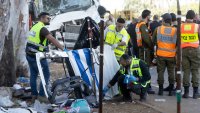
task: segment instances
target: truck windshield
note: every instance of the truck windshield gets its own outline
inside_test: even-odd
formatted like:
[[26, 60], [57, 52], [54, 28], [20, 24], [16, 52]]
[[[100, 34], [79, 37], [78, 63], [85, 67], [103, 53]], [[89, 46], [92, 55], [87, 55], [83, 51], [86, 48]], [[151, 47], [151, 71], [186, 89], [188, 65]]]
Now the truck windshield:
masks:
[[89, 8], [90, 7], [92, 3], [91, 4], [91, 0], [41, 0], [40, 4], [39, 2], [40, 12], [43, 11], [47, 12], [53, 15], [56, 14], [63, 13], [71, 11], [85, 10]]

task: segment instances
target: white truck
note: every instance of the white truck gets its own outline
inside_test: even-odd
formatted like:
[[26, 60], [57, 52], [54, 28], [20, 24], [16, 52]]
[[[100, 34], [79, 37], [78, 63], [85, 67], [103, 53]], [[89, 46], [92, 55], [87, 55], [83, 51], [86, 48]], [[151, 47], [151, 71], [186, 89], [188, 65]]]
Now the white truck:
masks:
[[36, 4], [38, 7], [39, 12], [43, 12], [43, 11], [47, 12], [51, 14], [51, 19], [49, 27], [48, 25], [47, 28], [48, 30], [52, 32], [54, 36], [58, 39], [61, 44], [63, 44], [63, 43], [59, 29], [63, 26], [65, 30], [64, 30], [63, 34], [65, 41], [65, 45], [69, 48], [73, 48], [76, 41], [78, 37], [81, 24], [85, 17], [89, 16], [90, 17], [98, 23], [100, 20], [99, 13], [98, 15], [97, 9], [99, 5], [99, 0], [38, 0], [38, 4]]

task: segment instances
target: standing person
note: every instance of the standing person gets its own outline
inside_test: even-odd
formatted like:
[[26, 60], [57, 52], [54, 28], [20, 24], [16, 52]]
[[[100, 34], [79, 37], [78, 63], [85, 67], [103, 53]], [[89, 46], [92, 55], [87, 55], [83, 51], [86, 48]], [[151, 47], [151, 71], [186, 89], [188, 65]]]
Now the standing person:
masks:
[[[26, 58], [28, 62], [30, 70], [30, 82], [32, 97], [32, 103], [38, 96], [38, 99], [45, 100], [45, 96], [42, 84], [40, 84], [39, 95], [38, 92], [37, 87], [37, 83], [38, 69], [36, 61], [36, 55], [34, 55], [38, 52], [47, 52], [48, 50], [48, 41], [49, 41], [53, 44], [60, 49], [64, 51], [68, 51], [67, 50], [63, 48], [63, 47], [50, 33], [45, 27], [45, 25], [49, 25], [50, 20], [49, 13], [43, 12], [39, 14], [39, 22], [32, 27], [29, 33], [28, 40], [26, 46]], [[45, 80], [48, 85], [49, 77], [50, 79], [50, 74], [48, 64], [46, 59], [42, 59], [41, 62], [41, 63], [43, 70]]]
[[106, 34], [104, 34], [105, 38], [105, 44], [110, 45], [114, 51], [115, 55], [117, 60], [119, 61], [120, 57], [125, 53], [129, 40], [129, 37], [127, 32], [125, 28], [124, 29], [125, 24], [125, 20], [122, 18], [118, 18], [117, 21], [116, 25], [111, 25], [106, 28], [104, 33]]
[[156, 54], [157, 60], [157, 67], [158, 79], [157, 79], [159, 86], [159, 90], [158, 95], [163, 95], [163, 94], [164, 74], [166, 67], [168, 72], [169, 90], [169, 96], [170, 96], [174, 95], [172, 93], [174, 87], [175, 79], [175, 60], [176, 52], [177, 32], [176, 28], [171, 26], [172, 18], [170, 14], [168, 13], [166, 13], [162, 16], [163, 20], [163, 25], [158, 27], [154, 32], [153, 35], [153, 41], [157, 48]]
[[[149, 10], [145, 10], [142, 12], [141, 19], [142, 17], [141, 21], [137, 23], [136, 27], [135, 31], [136, 29], [137, 40], [137, 44], [139, 48], [139, 59], [144, 60], [147, 64], [149, 67], [151, 63], [151, 50], [153, 50], [153, 46], [152, 41], [150, 37], [148, 28], [146, 24], [150, 21], [150, 17], [151, 11]], [[148, 90], [148, 93], [151, 94], [155, 94], [155, 91], [152, 90], [151, 85], [150, 86]]]
[[115, 24], [115, 20], [112, 14], [110, 14], [107, 21], [106, 20], [105, 26], [108, 27], [110, 25], [114, 25]]
[[[170, 13], [171, 17], [172, 17], [172, 21], [171, 26], [178, 28], [177, 27], [177, 22], [176, 15], [174, 13]], [[164, 91], [169, 91], [170, 87], [171, 86], [167, 86], [167, 87], [162, 90]], [[177, 89], [173, 88], [174, 91]], [[175, 77], [175, 79], [176, 79], [176, 78]]]
[[153, 20], [150, 24], [150, 29], [153, 34], [154, 32], [157, 27], [161, 25], [159, 22], [159, 20], [158, 15], [154, 15], [153, 18]]
[[177, 28], [177, 22], [176, 15], [174, 13], [170, 13], [170, 14], [172, 18], [172, 22], [171, 26], [173, 26]]
[[183, 81], [184, 91], [183, 98], [188, 98], [189, 96], [190, 78], [190, 74], [192, 74], [192, 80], [193, 94], [193, 98], [196, 99], [200, 97], [198, 89], [199, 85], [199, 81], [200, 71], [199, 73], [200, 67], [200, 52], [199, 41], [200, 32], [199, 28], [200, 28], [198, 24], [194, 23], [195, 13], [193, 10], [189, 10], [186, 15], [186, 22], [181, 24], [181, 39], [182, 57], [182, 66], [184, 74], [183, 75]]
[[150, 63], [150, 54], [149, 49], [150, 51], [153, 47], [151, 39], [149, 35], [149, 31], [147, 26], [146, 25], [149, 21], [150, 20], [150, 16], [151, 12], [148, 10], [144, 10], [142, 13], [142, 19], [141, 21], [137, 23], [136, 27], [135, 31], [136, 29], [137, 40], [137, 44], [139, 48], [139, 58], [145, 61], [148, 65], [149, 67]]
[[138, 22], [138, 19], [137, 18], [133, 18], [132, 22], [128, 25], [128, 27], [127, 31], [130, 36], [130, 44], [131, 46], [130, 51], [133, 53], [131, 54], [138, 58], [139, 56], [139, 52], [137, 44], [137, 38], [135, 30], [136, 26]]

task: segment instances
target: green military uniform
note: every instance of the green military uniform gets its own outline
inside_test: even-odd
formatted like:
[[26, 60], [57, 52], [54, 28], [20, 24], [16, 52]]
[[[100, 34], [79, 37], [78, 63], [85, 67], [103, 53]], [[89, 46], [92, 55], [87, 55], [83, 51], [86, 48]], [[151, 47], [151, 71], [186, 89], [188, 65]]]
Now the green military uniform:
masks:
[[184, 74], [183, 75], [183, 86], [190, 86], [190, 74], [192, 74], [192, 86], [195, 87], [199, 87], [199, 81], [200, 71], [199, 73], [200, 69], [199, 71], [200, 65], [200, 47], [196, 48], [186, 48], [182, 49], [182, 66]]
[[[166, 68], [167, 68], [168, 74], [168, 78], [169, 84], [174, 84], [175, 82], [175, 67], [176, 63], [174, 62], [176, 62], [175, 57], [165, 57], [157, 56], [157, 66], [158, 80], [157, 78], [158, 84], [162, 85], [160, 84], [164, 84], [164, 73]], [[153, 39], [153, 44], [157, 46], [158, 46], [157, 43], [157, 33], [158, 29], [156, 28], [153, 34], [152, 41]], [[168, 24], [164, 24], [164, 26], [169, 26], [167, 27], [171, 26]]]
[[140, 59], [144, 60], [147, 64], [149, 67], [151, 63], [151, 51], [149, 51], [153, 48], [151, 39], [149, 35], [149, 31], [147, 26], [144, 24], [142, 24], [140, 28], [141, 34], [142, 38], [143, 36], [142, 41], [142, 47], [139, 47], [139, 59]]

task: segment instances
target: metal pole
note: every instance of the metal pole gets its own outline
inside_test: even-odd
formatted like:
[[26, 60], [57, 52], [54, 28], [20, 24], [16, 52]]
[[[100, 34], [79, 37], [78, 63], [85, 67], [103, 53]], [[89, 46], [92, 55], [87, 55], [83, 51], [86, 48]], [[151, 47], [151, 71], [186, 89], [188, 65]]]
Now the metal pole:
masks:
[[181, 59], [182, 61], [181, 56], [181, 30], [180, 32], [181, 28], [181, 13], [179, 0], [177, 0], [177, 15], [178, 13], [177, 19], [178, 23], [177, 32], [177, 59], [176, 70], [177, 86], [176, 92], [177, 104], [177, 113], [181, 113], [181, 72], [182, 74], [181, 69]]
[[104, 19], [103, 21], [104, 17], [105, 16], [99, 15], [101, 16], [100, 29], [100, 67], [99, 72], [100, 70], [99, 75], [99, 82], [100, 80], [99, 85], [99, 113], [102, 113], [102, 107], [103, 109], [102, 103], [103, 97], [102, 93], [103, 85], [103, 58], [104, 44]]
[[90, 25], [90, 21], [91, 20], [87, 19], [88, 27], [88, 32], [90, 47], [91, 61], [92, 68], [92, 72], [93, 84], [93, 89], [95, 97], [96, 99], [96, 86], [95, 79], [96, 81], [95, 76], [94, 65], [93, 61], [93, 57], [92, 44], [92, 40], [93, 36], [92, 29]]

